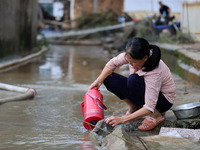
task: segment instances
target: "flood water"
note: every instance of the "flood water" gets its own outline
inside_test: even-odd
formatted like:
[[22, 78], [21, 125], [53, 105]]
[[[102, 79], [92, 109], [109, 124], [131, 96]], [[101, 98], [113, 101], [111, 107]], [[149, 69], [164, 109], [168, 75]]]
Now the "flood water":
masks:
[[[0, 82], [8, 84], [31, 88], [35, 88], [38, 94], [33, 99], [24, 101], [15, 102], [11, 102], [0, 105], [0, 149], [16, 149], [32, 149], [36, 150], [45, 149], [63, 149], [67, 150], [76, 149], [83, 149], [94, 148], [88, 140], [87, 131], [83, 126], [81, 111], [80, 106], [83, 101], [83, 96], [87, 91], [89, 86], [97, 77], [109, 58], [105, 52], [101, 47], [89, 46], [91, 47], [77, 46], [68, 46], [50, 45], [50, 49], [47, 53], [31, 62], [9, 71], [0, 74]], [[119, 114], [123, 111], [121, 102], [115, 97], [107, 92], [103, 85], [100, 89], [104, 97], [104, 104], [111, 107], [105, 112], [105, 117], [107, 117], [112, 113]], [[1, 90], [1, 97], [9, 97], [18, 94], [18, 93], [9, 92]]]

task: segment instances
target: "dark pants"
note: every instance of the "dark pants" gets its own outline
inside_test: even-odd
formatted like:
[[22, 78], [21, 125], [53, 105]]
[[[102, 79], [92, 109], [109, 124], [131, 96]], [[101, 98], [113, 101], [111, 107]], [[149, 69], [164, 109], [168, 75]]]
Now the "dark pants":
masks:
[[[144, 79], [142, 76], [138, 76], [138, 74], [131, 74], [128, 78], [124, 76], [120, 75], [116, 73], [113, 73], [107, 77], [104, 81], [104, 84], [109, 91], [113, 93], [121, 99], [121, 100], [128, 99], [134, 104], [142, 108], [145, 103], [144, 96], [145, 98], [145, 84]], [[172, 105], [164, 96], [160, 91], [157, 103], [156, 108], [160, 113], [166, 112], [168, 110], [172, 107]]]

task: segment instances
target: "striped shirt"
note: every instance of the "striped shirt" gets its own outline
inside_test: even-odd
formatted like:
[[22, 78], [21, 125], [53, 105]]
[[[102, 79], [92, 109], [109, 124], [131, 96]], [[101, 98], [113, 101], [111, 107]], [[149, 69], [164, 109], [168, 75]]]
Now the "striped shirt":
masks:
[[[158, 67], [151, 71], [147, 72], [142, 71], [142, 69], [139, 70], [135, 73], [137, 74], [144, 77], [145, 85], [145, 103], [143, 107], [153, 112], [157, 103], [157, 102], [160, 90], [162, 93], [169, 102], [173, 104], [175, 99], [176, 93], [176, 89], [175, 84], [170, 71], [166, 64], [161, 60], [160, 61]], [[106, 67], [107, 67], [113, 71], [118, 67], [128, 63], [125, 58], [125, 53], [122, 53], [117, 56], [111, 59], [106, 65]], [[129, 64], [129, 68], [130, 74], [134, 73], [134, 67]]]

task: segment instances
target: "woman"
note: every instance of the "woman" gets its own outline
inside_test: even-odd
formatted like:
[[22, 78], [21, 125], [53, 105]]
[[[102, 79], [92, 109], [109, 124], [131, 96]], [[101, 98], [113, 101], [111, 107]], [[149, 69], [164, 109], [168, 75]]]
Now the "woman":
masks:
[[[138, 128], [143, 131], [152, 129], [160, 123], [165, 119], [162, 114], [171, 108], [173, 104], [175, 98], [176, 92], [175, 85], [171, 73], [169, 69], [166, 65], [161, 59], [161, 53], [159, 48], [154, 45], [150, 45], [145, 39], [136, 37], [130, 40], [126, 45], [125, 52], [120, 54], [116, 57], [112, 58], [105, 66], [103, 70], [97, 79], [91, 84], [90, 89], [95, 87], [99, 88], [103, 82], [109, 91], [113, 93], [128, 104], [129, 108], [125, 115], [121, 117], [112, 116], [104, 120], [108, 125], [114, 126], [136, 120], [142, 117], [146, 116], [146, 117]], [[130, 74], [128, 78], [113, 72], [118, 67], [125, 64], [129, 64]]]

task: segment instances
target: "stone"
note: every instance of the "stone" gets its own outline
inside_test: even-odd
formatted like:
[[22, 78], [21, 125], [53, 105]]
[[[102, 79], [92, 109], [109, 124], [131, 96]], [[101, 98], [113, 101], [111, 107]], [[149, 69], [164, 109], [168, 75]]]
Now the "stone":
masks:
[[[117, 149], [129, 150], [134, 149], [146, 149], [151, 150], [168, 149], [172, 150], [181, 149], [193, 149], [195, 150], [200, 149], [200, 141], [199, 141], [197, 136], [195, 134], [195, 140], [191, 140], [191, 138], [185, 139], [187, 138], [183, 138], [184, 136], [179, 137], [163, 136], [158, 135], [160, 130], [164, 127], [176, 128], [182, 124], [182, 126], [193, 127], [200, 123], [200, 121], [198, 117], [196, 118], [191, 119], [175, 120], [166, 120], [154, 128], [153, 130], [145, 132], [139, 131], [137, 127], [143, 119], [142, 119], [125, 124], [118, 127], [110, 134], [101, 139], [102, 140], [101, 144], [101, 148], [106, 150]], [[195, 129], [196, 133], [199, 134], [199, 129]], [[193, 136], [190, 134], [188, 135], [184, 135], [187, 136]]]
[[172, 137], [166, 136], [154, 135], [156, 136], [151, 136], [141, 137], [143, 140], [148, 150], [164, 150], [162, 149], [171, 150], [188, 150], [190, 149], [195, 150], [199, 150], [200, 148], [200, 147], [199, 143], [194, 143], [193, 141], [180, 137]]
[[[119, 127], [115, 129], [112, 133], [112, 134], [107, 135], [102, 141], [102, 149], [105, 150], [131, 150], [144, 149], [143, 145], [139, 142], [140, 143], [135, 144], [131, 138], [124, 130], [121, 125], [120, 127], [119, 125]], [[138, 140], [139, 139], [135, 140], [138, 141]]]
[[182, 137], [193, 141], [195, 142], [199, 142], [200, 140], [200, 130], [198, 129], [192, 129], [176, 128], [172, 128], [162, 127], [159, 133], [159, 135], [164, 136], [178, 137]]
[[103, 139], [102, 143], [102, 147], [103, 149], [112, 150], [121, 150], [123, 146], [123, 148], [124, 150], [128, 150], [127, 149], [124, 141], [119, 138], [113, 135], [116, 135], [120, 137], [124, 137], [122, 131], [121, 133], [121, 129], [120, 127], [116, 129], [113, 133], [114, 134], [110, 134]]
[[101, 119], [103, 120], [98, 121], [96, 125], [95, 124], [95, 128], [91, 131], [93, 132], [99, 135], [99, 136], [103, 136], [104, 137], [110, 133], [113, 132], [114, 128], [111, 126], [110, 126], [103, 121], [106, 119]]

